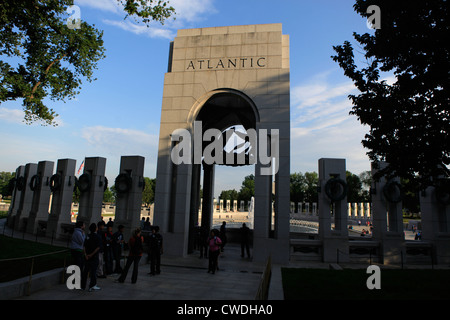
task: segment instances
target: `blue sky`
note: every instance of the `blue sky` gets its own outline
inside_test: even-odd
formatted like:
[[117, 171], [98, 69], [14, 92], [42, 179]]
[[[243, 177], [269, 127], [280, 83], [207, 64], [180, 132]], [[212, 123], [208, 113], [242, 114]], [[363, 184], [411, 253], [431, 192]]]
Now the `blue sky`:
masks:
[[[145, 157], [145, 176], [155, 177], [164, 74], [167, 70], [169, 44], [176, 35], [177, 29], [251, 24], [282, 23], [284, 34], [290, 35], [291, 106], [291, 172], [317, 171], [318, 158], [326, 157], [346, 159], [347, 170], [357, 174], [370, 169], [370, 163], [360, 142], [367, 131], [354, 116], [350, 116], [351, 104], [346, 96], [356, 92], [352, 83], [330, 57], [334, 52], [331, 46], [341, 44], [346, 40], [352, 40], [353, 31], [360, 33], [370, 32], [366, 25], [366, 21], [353, 11], [354, 0], [325, 1], [281, 0], [277, 1], [259, 0], [238, 1], [234, 0], [173, 0], [169, 3], [176, 8], [177, 14], [176, 20], [169, 19], [163, 26], [157, 23], [147, 27], [131, 18], [124, 20], [125, 15], [115, 0], [74, 0], [80, 8], [81, 19], [104, 31], [106, 58], [100, 62], [94, 75], [98, 80], [91, 83], [85, 82], [80, 93], [75, 100], [48, 103], [59, 115], [57, 127], [46, 127], [39, 124], [27, 125], [23, 121], [23, 113], [20, 101], [0, 103], [0, 171], [15, 171], [18, 165], [45, 160], [56, 161], [63, 158], [77, 159], [77, 168], [85, 157], [100, 156], [107, 158], [107, 177], [111, 182], [118, 175], [121, 155], [140, 155]], [[230, 168], [218, 167], [216, 173], [216, 194], [223, 189], [239, 189], [245, 175], [252, 173], [254, 167]]]

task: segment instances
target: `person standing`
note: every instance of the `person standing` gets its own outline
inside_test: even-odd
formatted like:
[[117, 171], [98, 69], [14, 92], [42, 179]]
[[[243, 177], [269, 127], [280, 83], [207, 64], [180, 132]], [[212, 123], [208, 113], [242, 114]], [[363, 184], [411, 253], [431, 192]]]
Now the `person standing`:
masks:
[[100, 278], [106, 278], [106, 276], [104, 270], [104, 248], [106, 240], [105, 237], [105, 233], [104, 229], [105, 223], [102, 218], [102, 220], [97, 224], [97, 236], [99, 237], [100, 241], [99, 262], [97, 272], [97, 277]]
[[224, 250], [224, 246], [225, 246], [227, 242], [226, 229], [226, 223], [224, 220], [220, 228], [220, 232], [219, 235], [220, 239], [222, 242], [220, 248], [222, 253]]
[[150, 273], [148, 274], [153, 275], [160, 274], [160, 269], [161, 255], [163, 252], [163, 238], [161, 234], [159, 232], [159, 227], [155, 225], [152, 229], [152, 234], [151, 234], [149, 239], [150, 259]]
[[143, 250], [143, 239], [141, 235], [141, 229], [137, 228], [133, 233], [132, 237], [130, 238], [128, 243], [129, 245], [129, 253], [125, 267], [122, 272], [121, 276], [115, 282], [123, 283], [125, 280], [130, 267], [133, 263], [133, 268], [131, 280], [133, 284], [137, 282], [139, 262], [142, 256]]
[[123, 245], [124, 242], [123, 237], [123, 231], [124, 227], [123, 225], [119, 225], [118, 227], [118, 231], [117, 231], [113, 234], [112, 249], [114, 257], [115, 262], [114, 273], [118, 273], [118, 274], [122, 273], [121, 260]]
[[82, 273], [81, 286], [83, 290], [86, 288], [87, 277], [89, 273], [90, 275], [89, 292], [101, 289], [97, 285], [97, 270], [99, 262], [99, 253], [101, 245], [100, 240], [96, 232], [97, 230], [97, 225], [93, 222], [89, 227], [90, 234], [86, 238], [84, 243], [85, 263], [85, 267]]
[[84, 263], [85, 259], [84, 256], [84, 252], [85, 230], [85, 225], [83, 221], [77, 221], [75, 225], [74, 231], [72, 236], [70, 248], [71, 248], [71, 254], [75, 265], [77, 265], [80, 269], [80, 271], [83, 271]]
[[218, 266], [218, 258], [220, 253], [222, 241], [221, 240], [217, 235], [218, 231], [213, 229], [210, 233], [210, 237], [208, 238], [209, 254], [209, 260], [208, 273], [211, 272], [214, 274]]
[[244, 255], [244, 250], [245, 248], [248, 258], [250, 258], [249, 240], [249, 236], [250, 230], [246, 225], [244, 222], [241, 228], [240, 227], [241, 241], [241, 256], [243, 259]]
[[145, 221], [143, 230], [148, 231], [152, 230], [151, 229], [151, 224], [148, 216]]
[[106, 275], [111, 275], [113, 272], [113, 250], [112, 246], [113, 240], [112, 225], [108, 225], [105, 234], [104, 247], [104, 251], [105, 271]]

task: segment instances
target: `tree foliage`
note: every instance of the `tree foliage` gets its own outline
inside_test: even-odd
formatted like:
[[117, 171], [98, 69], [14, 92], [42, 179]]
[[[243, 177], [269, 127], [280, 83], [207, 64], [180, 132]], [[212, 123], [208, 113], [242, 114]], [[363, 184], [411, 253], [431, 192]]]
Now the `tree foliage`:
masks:
[[155, 194], [155, 192], [156, 178], [150, 179], [152, 178], [144, 177], [145, 185], [142, 195], [142, 202], [148, 205], [154, 202]]
[[255, 178], [253, 174], [249, 174], [251, 175], [246, 176], [243, 181], [238, 196], [238, 200], [250, 201], [252, 196], [254, 196], [255, 192]]
[[0, 194], [4, 197], [6, 197], [11, 196], [12, 192], [11, 187], [11, 182], [10, 184], [11, 179], [13, 179], [15, 175], [15, 172], [6, 172], [2, 171], [1, 173], [0, 171]]
[[[386, 161], [389, 165], [385, 170], [381, 170], [375, 179], [382, 175], [396, 175], [406, 179], [419, 179], [423, 187], [429, 185], [441, 174], [449, 175], [450, 153], [450, 136], [449, 83], [450, 59], [448, 41], [450, 37], [449, 7], [447, 0], [427, 0], [410, 2], [379, 0], [371, 1], [357, 0], [354, 6], [355, 12], [364, 17], [368, 17], [367, 8], [371, 5], [377, 5], [381, 11], [381, 28], [374, 32], [362, 34], [353, 34], [366, 60], [366, 66], [362, 68], [357, 67], [353, 46], [349, 41], [333, 47], [337, 54], [332, 57], [354, 83], [360, 94], [349, 96], [353, 104], [351, 114], [355, 115], [362, 124], [370, 126], [370, 130], [361, 143], [369, 150], [368, 155], [372, 162]], [[392, 74], [397, 81], [389, 85], [382, 77], [382, 73]]]
[[[56, 125], [55, 118], [58, 114], [45, 104], [45, 99], [58, 100], [73, 99], [80, 91], [83, 80], [90, 82], [96, 79], [93, 74], [99, 60], [105, 58], [105, 50], [102, 37], [104, 33], [85, 22], [81, 22], [79, 28], [68, 28], [67, 23], [67, 8], [73, 4], [73, 0], [29, 0], [25, 1], [1, 1], [0, 9], [0, 103], [13, 100], [22, 100], [25, 113], [25, 122], [29, 124], [40, 120], [44, 125]], [[173, 8], [168, 6], [168, 1], [157, 1], [129, 0], [125, 1], [116, 0], [124, 5], [125, 17], [132, 16], [148, 24], [152, 20], [162, 22], [174, 12]]]

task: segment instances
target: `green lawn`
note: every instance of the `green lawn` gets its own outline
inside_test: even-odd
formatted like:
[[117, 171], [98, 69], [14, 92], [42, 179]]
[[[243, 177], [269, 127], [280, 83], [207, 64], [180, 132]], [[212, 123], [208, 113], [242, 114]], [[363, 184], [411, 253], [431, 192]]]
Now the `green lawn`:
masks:
[[365, 269], [361, 270], [353, 270], [348, 269], [342, 270], [307, 269], [282, 268], [282, 278], [285, 300], [314, 300], [318, 299], [331, 300], [337, 299], [364, 300], [378, 299], [395, 300], [405, 300], [450, 299], [450, 270], [391, 270], [381, 269], [381, 290], [375, 289], [369, 290], [366, 285], [367, 280], [371, 274], [367, 274]]
[[[5, 282], [30, 275], [31, 265], [31, 259], [23, 259], [8, 261], [4, 261], [4, 259], [20, 258], [34, 256], [46, 253], [56, 252], [63, 250], [67, 250], [67, 248], [54, 246], [25, 240], [12, 238], [0, 235], [0, 282]], [[41, 257], [36, 257], [34, 260], [33, 274], [58, 268], [71, 263], [70, 251], [67, 251], [62, 253], [48, 255]]]

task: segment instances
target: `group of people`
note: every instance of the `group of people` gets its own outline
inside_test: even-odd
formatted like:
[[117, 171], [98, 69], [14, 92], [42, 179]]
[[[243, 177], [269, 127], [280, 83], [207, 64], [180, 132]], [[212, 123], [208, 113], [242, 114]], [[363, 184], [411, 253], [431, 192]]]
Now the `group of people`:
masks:
[[[120, 275], [114, 282], [123, 283], [127, 276], [129, 270], [133, 264], [131, 283], [137, 282], [139, 263], [144, 252], [144, 244], [147, 244], [148, 252], [148, 259], [150, 263], [150, 275], [154, 276], [160, 274], [161, 255], [163, 251], [163, 239], [158, 226], [152, 226], [146, 221], [142, 220], [143, 230], [152, 232], [146, 237], [143, 236], [141, 228], [135, 229], [127, 243], [123, 236], [124, 225], [118, 225], [117, 231], [113, 234], [113, 223], [111, 219], [106, 223], [102, 220], [96, 224], [89, 224], [89, 234], [85, 233], [85, 224], [81, 221], [76, 222], [71, 243], [71, 250], [74, 263], [81, 269], [81, 289], [86, 290], [88, 275], [90, 280], [88, 288], [90, 292], [101, 289], [97, 284], [97, 278], [104, 278], [115, 273]], [[200, 258], [209, 258], [208, 273], [214, 274], [218, 269], [218, 259], [227, 242], [226, 227], [225, 221], [219, 229], [213, 229], [205, 233], [203, 228], [198, 229], [197, 245], [200, 250]], [[241, 235], [241, 257], [244, 257], [244, 250], [246, 250], [247, 256], [250, 257], [249, 240], [249, 229], [244, 222], [240, 229]], [[128, 255], [124, 268], [121, 267], [122, 252], [128, 248]]]
[[[129, 270], [133, 264], [131, 282], [136, 284], [138, 273], [138, 268], [140, 260], [144, 252], [144, 242], [147, 242], [149, 250], [148, 252], [151, 262], [149, 274], [155, 275], [160, 273], [160, 258], [163, 251], [163, 241], [162, 237], [159, 233], [159, 228], [155, 226], [151, 228], [151, 233], [145, 241], [140, 227], [134, 230], [128, 242], [125, 241], [123, 233], [124, 225], [119, 225], [116, 232], [113, 234], [113, 223], [111, 219], [107, 224], [102, 220], [96, 224], [93, 223], [89, 225], [89, 233], [85, 234], [85, 224], [81, 221], [76, 222], [71, 244], [71, 251], [74, 262], [81, 270], [81, 289], [85, 290], [88, 276], [90, 277], [89, 292], [101, 289], [97, 285], [97, 278], [106, 278], [107, 275], [120, 274], [119, 278], [114, 281], [122, 284], [127, 276]], [[128, 247], [129, 252], [127, 258], [124, 268], [121, 267], [122, 251]]]
[[[196, 246], [200, 252], [200, 258], [209, 258], [208, 273], [215, 274], [215, 271], [219, 270], [218, 263], [218, 259], [221, 252], [224, 252], [224, 248], [227, 242], [226, 227], [226, 222], [224, 221], [221, 226], [219, 231], [218, 229], [211, 229], [208, 234], [207, 229], [201, 227], [197, 227], [196, 242]], [[241, 257], [244, 257], [244, 249], [247, 254], [248, 258], [250, 258], [250, 250], [249, 246], [250, 230], [244, 222], [240, 229], [241, 241]]]

